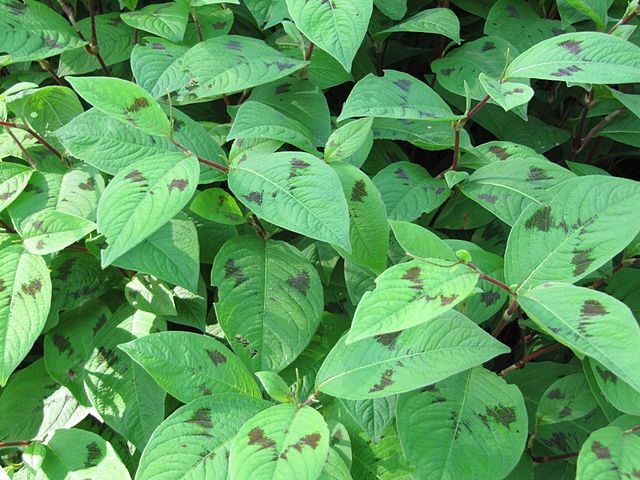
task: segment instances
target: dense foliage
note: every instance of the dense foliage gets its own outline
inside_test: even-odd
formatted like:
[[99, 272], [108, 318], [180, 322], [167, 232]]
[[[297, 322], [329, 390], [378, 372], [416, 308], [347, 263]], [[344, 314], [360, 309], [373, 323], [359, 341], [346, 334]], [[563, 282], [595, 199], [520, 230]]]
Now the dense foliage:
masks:
[[636, 30], [639, 2], [605, 0], [193, 0], [153, 3], [131, 0], [0, 1], [0, 479], [190, 480], [503, 479], [615, 479], [640, 477], [640, 231], [638, 167], [640, 140], [640, 33]]

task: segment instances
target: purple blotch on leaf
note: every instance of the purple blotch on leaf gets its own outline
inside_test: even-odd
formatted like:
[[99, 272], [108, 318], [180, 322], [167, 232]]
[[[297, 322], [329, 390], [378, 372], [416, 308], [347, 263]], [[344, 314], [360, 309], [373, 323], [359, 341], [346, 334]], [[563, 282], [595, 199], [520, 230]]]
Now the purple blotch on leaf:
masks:
[[582, 52], [580, 45], [583, 42], [581, 41], [570, 40], [561, 41], [558, 45], [563, 48], [564, 48], [574, 55], [577, 55]]
[[92, 442], [86, 445], [87, 452], [87, 456], [84, 464], [85, 468], [89, 468], [97, 466], [102, 455], [102, 451], [101, 450], [96, 442]]
[[382, 375], [379, 383], [375, 384], [369, 391], [369, 393], [373, 393], [378, 392], [383, 390], [390, 385], [391, 385], [395, 382], [391, 379], [394, 373], [393, 369], [387, 369]]
[[259, 428], [255, 428], [247, 434], [249, 440], [248, 445], [259, 445], [261, 446], [260, 450], [271, 448], [275, 447], [276, 444], [274, 440], [264, 436], [264, 430]]
[[231, 41], [224, 44], [224, 47], [232, 50], [241, 51], [243, 47], [242, 48], [242, 44], [236, 41]]
[[611, 453], [608, 447], [607, 447], [603, 445], [599, 442], [598, 441], [594, 441], [591, 447], [591, 451], [595, 454], [598, 459], [610, 459], [611, 457]]
[[397, 331], [395, 332], [391, 332], [383, 334], [375, 335], [373, 338], [379, 343], [386, 347], [390, 350], [394, 350], [398, 338], [403, 331]]
[[144, 108], [148, 108], [150, 105], [149, 101], [145, 98], [144, 97], [141, 97], [134, 99], [134, 103], [129, 107], [127, 108], [125, 112], [128, 113], [135, 113]]
[[398, 87], [404, 91], [409, 92], [411, 84], [410, 80], [403, 79], [402, 80], [398, 80], [394, 82], [393, 83]]
[[482, 302], [489, 306], [493, 304], [501, 298], [500, 294], [496, 292], [492, 291], [484, 291], [481, 295]]
[[127, 174], [124, 178], [129, 179], [133, 182], [142, 182], [146, 181], [146, 179], [140, 171], [136, 169]]
[[21, 285], [21, 289], [23, 293], [27, 294], [33, 298], [36, 298], [37, 294], [42, 290], [42, 284], [40, 279], [36, 279], [29, 282], [30, 283], [25, 283]]
[[351, 201], [363, 203], [363, 199], [368, 195], [366, 191], [366, 184], [364, 180], [359, 180], [355, 182], [355, 183], [352, 189], [351, 197]]
[[208, 356], [213, 364], [217, 366], [218, 365], [227, 362], [227, 358], [221, 353], [215, 350], [206, 350]]
[[311, 281], [310, 276], [308, 271], [304, 270], [303, 271], [287, 279], [287, 284], [298, 291], [303, 295], [306, 295], [307, 291], [309, 290]]
[[615, 374], [608, 370], [600, 367], [601, 366], [596, 365], [595, 369], [600, 377], [601, 377], [603, 381], [607, 382], [616, 383], [618, 378]]
[[563, 399], [565, 398], [564, 395], [559, 388], [557, 388], [552, 390], [547, 394], [547, 398], [552, 399]]
[[525, 228], [529, 230], [534, 229], [541, 230], [539, 231], [547, 232], [551, 229], [553, 225], [551, 217], [551, 206], [540, 206], [533, 214], [525, 223]]
[[595, 300], [588, 300], [583, 303], [581, 310], [581, 317], [589, 317], [606, 315], [608, 313], [604, 306], [599, 302]]
[[177, 189], [181, 192], [189, 185], [189, 181], [186, 179], [173, 179], [170, 184], [167, 185], [169, 191], [172, 191], [173, 189]]
[[481, 200], [485, 201], [491, 204], [495, 204], [499, 199], [500, 198], [496, 195], [486, 194], [487, 193], [484, 193], [477, 195], [477, 198]]
[[55, 333], [52, 337], [52, 341], [54, 345], [58, 349], [59, 353], [61, 353], [69, 351], [69, 355], [74, 350], [71, 348], [71, 344], [68, 339], [62, 335]]
[[508, 428], [510, 424], [516, 421], [515, 411], [512, 407], [499, 406], [494, 407], [486, 407], [486, 416], [493, 418], [497, 422]]
[[554, 178], [548, 176], [544, 170], [538, 167], [530, 167], [529, 171], [527, 175], [526, 181], [531, 182], [546, 180], [551, 180]]
[[399, 168], [393, 172], [395, 174], [397, 178], [402, 179], [409, 179], [409, 175], [401, 168]]
[[551, 75], [557, 77], [570, 76], [574, 73], [580, 71], [582, 71], [582, 69], [576, 65], [572, 65], [565, 68], [560, 69], [555, 72], [551, 73]]
[[588, 256], [592, 253], [593, 249], [586, 249], [584, 250], [574, 250], [574, 255], [572, 258], [571, 262], [575, 267], [573, 273], [575, 275], [581, 275], [586, 272], [586, 271], [593, 262], [594, 260]]
[[263, 194], [264, 193], [255, 191], [245, 195], [241, 195], [248, 201], [254, 203], [258, 205], [262, 205], [263, 199]]
[[242, 268], [236, 265], [233, 259], [229, 259], [225, 262], [224, 269], [225, 271], [224, 275], [224, 279], [234, 279], [234, 287], [237, 287], [248, 280]]
[[88, 177], [86, 181], [87, 182], [83, 182], [78, 185], [81, 190], [88, 191], [94, 191], [95, 189], [96, 182], [94, 178], [92, 177]]
[[191, 417], [186, 423], [194, 423], [200, 426], [205, 429], [209, 429], [213, 428], [211, 416], [211, 408], [201, 408], [196, 410]]

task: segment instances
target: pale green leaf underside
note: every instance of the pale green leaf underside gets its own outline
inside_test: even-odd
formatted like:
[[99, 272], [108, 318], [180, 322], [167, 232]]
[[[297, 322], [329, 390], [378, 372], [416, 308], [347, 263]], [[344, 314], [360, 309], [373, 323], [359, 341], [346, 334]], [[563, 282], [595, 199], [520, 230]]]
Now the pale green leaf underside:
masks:
[[439, 259], [419, 259], [393, 266], [384, 271], [376, 280], [376, 288], [371, 292], [365, 293], [357, 307], [349, 334], [345, 342], [349, 344], [367, 337], [399, 331], [431, 320], [455, 306], [467, 297], [473, 290], [480, 275], [468, 266]]
[[455, 120], [463, 117], [454, 114], [446, 103], [436, 92], [423, 82], [403, 72], [392, 70], [386, 70], [381, 78], [370, 73], [356, 84], [349, 95], [340, 115], [338, 121], [354, 117], [375, 117], [422, 120]]
[[381, 36], [396, 32], [410, 32], [440, 34], [447, 37], [457, 43], [460, 43], [460, 24], [458, 19], [451, 9], [447, 8], [435, 8], [425, 10], [417, 14], [394, 26], [377, 33], [376, 36]]
[[640, 48], [632, 43], [616, 36], [597, 32], [577, 32], [565, 34], [542, 41], [524, 52], [514, 59], [505, 72], [505, 78], [532, 78], [580, 83], [614, 84], [640, 82]]
[[373, 0], [334, 0], [322, 1], [286, 0], [287, 6], [292, 19], [300, 31], [323, 50], [338, 60], [345, 70], [350, 71], [352, 62], [365, 36], [373, 8]]
[[637, 476], [640, 457], [640, 438], [636, 435], [625, 432], [622, 428], [615, 426], [608, 426], [593, 432], [584, 443], [579, 454], [577, 464], [576, 480], [627, 478]]
[[229, 173], [229, 187], [239, 200], [260, 217], [279, 226], [310, 237], [340, 246], [350, 252], [348, 209], [346, 199], [340, 194], [327, 203], [327, 192], [342, 192], [342, 187], [337, 176], [330, 167], [316, 157], [302, 152], [280, 152], [269, 155], [254, 156], [233, 165]]
[[577, 354], [592, 357], [606, 367], [640, 393], [640, 371], [637, 367], [637, 355], [640, 350], [640, 328], [632, 313], [626, 305], [616, 299], [596, 290], [564, 284], [547, 284], [533, 289], [518, 297], [521, 306], [534, 322], [553, 338], [573, 349]]
[[409, 391], [444, 379], [508, 351], [507, 347], [496, 340], [463, 315], [454, 310], [449, 310], [435, 319], [404, 331], [379, 335], [346, 345], [344, 336], [328, 354], [316, 377], [316, 386], [320, 391], [339, 398], [360, 399], [382, 397]]

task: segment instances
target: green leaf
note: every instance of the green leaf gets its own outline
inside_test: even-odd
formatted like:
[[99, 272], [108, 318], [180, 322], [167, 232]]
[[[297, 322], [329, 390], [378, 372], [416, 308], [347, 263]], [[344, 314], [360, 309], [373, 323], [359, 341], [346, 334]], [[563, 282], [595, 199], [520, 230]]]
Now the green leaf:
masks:
[[173, 331], [156, 333], [136, 339], [128, 343], [119, 345], [134, 361], [144, 368], [163, 389], [183, 403], [187, 403], [203, 395], [226, 393], [240, 393], [258, 398], [261, 394], [258, 386], [249, 372], [241, 361], [223, 345], [215, 339], [195, 333]]
[[237, 92], [276, 80], [287, 76], [305, 66], [307, 62], [293, 59], [266, 45], [264, 41], [248, 37], [233, 35], [227, 35], [206, 40], [193, 47], [183, 56], [183, 68], [187, 70], [191, 77], [189, 84], [185, 88], [187, 92], [194, 93], [199, 98], [210, 97]]
[[[522, 394], [516, 386], [510, 385], [490, 371], [477, 367], [426, 387], [400, 396], [398, 401], [397, 426], [401, 443], [408, 460], [416, 466], [415, 479], [446, 478], [463, 478], [471, 480], [501, 479], [516, 466], [524, 449], [527, 438], [527, 416]], [[478, 462], [478, 458], [491, 458], [491, 462]]]
[[448, 197], [450, 192], [445, 180], [432, 178], [426, 170], [417, 164], [408, 162], [396, 162], [389, 165], [377, 173], [372, 181], [380, 193], [385, 204], [389, 220], [413, 221], [422, 214], [436, 210]]
[[369, 177], [353, 165], [341, 162], [335, 162], [330, 165], [340, 179], [343, 191], [349, 207], [350, 221], [350, 242], [352, 249], [351, 254], [339, 249], [342, 256], [350, 261], [369, 268], [376, 273], [381, 273], [386, 266], [389, 243], [389, 228], [385, 206], [380, 194]]
[[514, 59], [505, 72], [505, 78], [532, 78], [580, 83], [616, 84], [623, 83], [631, 83], [640, 81], [640, 48], [632, 43], [615, 36], [597, 32], [575, 32], [561, 35], [538, 43]]
[[10, 375], [26, 356], [44, 328], [51, 304], [51, 281], [48, 268], [42, 257], [25, 252], [21, 246], [15, 245], [0, 248], [0, 386], [5, 386]]
[[182, 45], [177, 45], [167, 40], [155, 37], [146, 37], [133, 48], [130, 59], [132, 71], [139, 85], [146, 90], [155, 98], [160, 98], [180, 89], [189, 82], [189, 74], [182, 68], [183, 58], [189, 48]]
[[17, 438], [43, 439], [45, 435], [58, 428], [72, 427], [81, 421], [88, 414], [88, 410], [80, 406], [67, 389], [57, 384], [48, 374], [43, 360], [41, 358], [13, 375], [10, 383], [2, 392], [0, 396], [0, 408], [5, 412], [12, 412], [12, 414], [0, 416], [0, 441], [11, 441]]
[[116, 349], [119, 345], [150, 334], [164, 327], [164, 322], [148, 312], [136, 311], [124, 304], [100, 329], [94, 337], [92, 354], [84, 365], [85, 373], [85, 390], [91, 403], [105, 422], [139, 449], [143, 449], [152, 433], [164, 418], [164, 405], [165, 393], [149, 375], [126, 355]]
[[557, 0], [558, 12], [564, 24], [573, 24], [588, 18], [592, 20], [599, 31], [604, 31], [606, 27], [607, 18], [607, 12], [614, 0]]
[[467, 153], [464, 154], [460, 159], [459, 165], [474, 170], [491, 163], [506, 160], [520, 160], [527, 161], [532, 158], [535, 160], [546, 161], [546, 158], [531, 148], [517, 143], [502, 141], [491, 141], [475, 147]]
[[362, 118], [348, 123], [335, 130], [329, 138], [324, 149], [324, 158], [326, 162], [331, 162], [343, 160], [348, 161], [349, 157], [357, 153], [364, 145], [368, 143], [372, 144], [372, 138], [371, 127], [373, 123], [373, 118]]
[[91, 355], [94, 336], [111, 315], [110, 311], [103, 303], [96, 299], [91, 299], [77, 309], [66, 312], [62, 315], [58, 324], [44, 336], [44, 358], [47, 370], [52, 378], [68, 389], [82, 405], [90, 405], [84, 389], [84, 365]]
[[625, 382], [603, 365], [595, 360], [589, 358], [588, 365], [584, 368], [589, 368], [593, 375], [599, 388], [607, 401], [618, 410], [631, 415], [640, 416], [640, 392], [632, 388]]
[[396, 413], [396, 408], [398, 396], [393, 395], [387, 397], [357, 400], [340, 399], [346, 409], [371, 439], [374, 444], [378, 444], [382, 438], [383, 434], [389, 425], [394, 420]]
[[116, 478], [124, 480], [130, 480], [131, 476], [111, 444], [95, 433], [78, 429], [58, 429], [51, 437], [46, 440], [47, 452], [41, 465], [41, 472], [47, 478], [90, 478], [94, 480], [107, 480]]
[[55, 211], [47, 210], [35, 213], [24, 220], [21, 226], [21, 236], [23, 239], [25, 249], [32, 254], [43, 255], [59, 251], [81, 239], [97, 227], [94, 223], [83, 218], [78, 217]]
[[575, 178], [574, 174], [568, 170], [548, 161], [532, 157], [527, 159], [517, 158], [491, 163], [477, 170], [459, 187], [463, 194], [481, 205], [509, 225], [513, 225], [526, 207], [532, 204], [540, 205], [551, 200], [553, 193], [551, 188], [568, 179]]
[[632, 112], [635, 116], [640, 117], [640, 95], [625, 94], [614, 89], [608, 88], [615, 98]]
[[269, 28], [280, 23], [284, 19], [288, 16], [287, 6], [284, 0], [245, 0], [244, 3], [259, 26], [263, 28]]
[[394, 70], [385, 70], [384, 75], [380, 77], [370, 74], [359, 81], [352, 90], [344, 105], [338, 121], [354, 117], [382, 117], [387, 118], [441, 121], [458, 119], [463, 117], [453, 113], [448, 105], [436, 92], [423, 82], [406, 73]]
[[245, 160], [241, 157], [229, 172], [229, 188], [242, 203], [260, 217], [276, 225], [313, 238], [335, 244], [350, 252], [348, 209], [346, 198], [341, 195], [333, 196], [331, 202], [326, 202], [326, 192], [342, 192], [342, 187], [337, 174], [326, 164], [312, 155], [302, 152], [279, 152], [269, 155], [253, 156]]
[[[109, 13], [102, 15], [94, 15], [93, 20], [95, 24], [96, 35], [99, 40], [99, 51], [102, 59], [107, 67], [129, 59], [134, 43], [134, 30], [122, 22], [119, 13]], [[58, 76], [80, 75], [101, 69], [101, 67], [95, 56], [89, 54], [83, 49], [77, 49], [65, 52], [59, 57]], [[77, 26], [86, 38], [91, 38], [91, 18], [83, 18], [77, 22]]]
[[407, 12], [407, 7], [406, 0], [374, 0], [374, 4], [376, 8], [386, 16], [394, 20], [399, 20], [403, 18]]
[[192, 292], [197, 291], [198, 276], [200, 267], [199, 256], [198, 234], [195, 223], [185, 215], [178, 214], [141, 242], [113, 261], [113, 265], [126, 269], [144, 273], [155, 276], [167, 282], [183, 287]]
[[640, 439], [637, 435], [629, 434], [619, 427], [609, 426], [593, 432], [582, 446], [578, 458], [576, 480], [586, 480], [595, 478], [610, 479], [631, 477], [637, 474], [640, 457]]
[[601, 292], [586, 288], [560, 284], [548, 284], [532, 289], [518, 297], [519, 304], [529, 316], [544, 332], [570, 348], [578, 355], [591, 357], [606, 367], [640, 393], [640, 373], [637, 368], [637, 352], [640, 347], [640, 327], [628, 307], [620, 301]]
[[153, 433], [142, 455], [136, 475], [136, 480], [151, 480], [161, 478], [165, 480], [181, 480], [185, 478], [206, 478], [210, 480], [227, 480], [227, 457], [230, 443], [245, 422], [270, 405], [267, 401], [244, 395], [232, 393], [202, 396], [179, 408], [163, 421]]
[[16, 163], [0, 162], [0, 212], [12, 203], [22, 192], [27, 185], [34, 171], [34, 170]]
[[319, 323], [323, 307], [323, 292], [318, 275], [312, 264], [293, 247], [283, 242], [273, 240], [263, 241], [259, 237], [243, 236], [228, 241], [219, 251], [214, 262], [211, 279], [213, 285], [218, 287], [218, 301], [215, 305], [217, 318], [227, 338], [235, 340], [231, 345], [236, 351], [245, 349], [251, 352], [253, 370], [279, 371], [292, 362], [309, 343]]
[[620, 178], [600, 176], [586, 176], [567, 180], [554, 189], [555, 195], [552, 200], [541, 205], [533, 204], [526, 208], [515, 223], [509, 236], [505, 256], [505, 277], [508, 284], [518, 284], [520, 292], [549, 281], [562, 282], [574, 282], [594, 271], [624, 248], [636, 235], [640, 229], [640, 217], [631, 214], [640, 199], [640, 185], [636, 182]]
[[151, 313], [160, 316], [175, 316], [177, 313], [172, 292], [167, 285], [156, 278], [151, 276], [138, 273], [125, 285], [124, 290], [125, 297], [129, 304], [136, 309]]
[[396, 32], [412, 32], [438, 34], [445, 36], [459, 44], [461, 40], [460, 37], [460, 24], [458, 19], [451, 9], [447, 8], [434, 8], [424, 10], [396, 25], [376, 33], [376, 36], [383, 36]]
[[456, 257], [452, 249], [439, 237], [434, 233], [427, 229], [419, 225], [402, 221], [390, 220], [389, 222], [398, 243], [408, 255], [423, 258], [435, 258], [455, 261]]
[[70, 77], [66, 79], [81, 97], [105, 114], [151, 135], [164, 136], [169, 134], [170, 129], [169, 120], [158, 103], [142, 88], [123, 79], [110, 77]]
[[344, 336], [326, 357], [316, 379], [317, 389], [332, 396], [354, 400], [361, 399], [383, 397], [412, 390], [444, 379], [508, 351], [507, 347], [493, 338], [460, 313], [450, 310], [433, 320], [403, 331], [380, 335], [346, 345]]
[[357, 52], [365, 36], [373, 8], [373, 0], [331, 0], [327, 2], [308, 2], [304, 0], [286, 0], [289, 13], [292, 19], [300, 31], [312, 42], [338, 60], [345, 70], [351, 71], [352, 63]]
[[510, 110], [518, 106], [528, 103], [534, 95], [533, 89], [529, 86], [523, 83], [507, 82], [502, 82], [498, 79], [490, 77], [481, 72], [479, 78], [479, 82], [487, 94], [499, 105], [506, 111]]
[[239, 225], [245, 223], [243, 213], [239, 207], [234, 197], [230, 195], [227, 191], [220, 188], [210, 188], [198, 193], [194, 199], [190, 206], [191, 211], [209, 220], [219, 223], [230, 225]]
[[146, 239], [179, 212], [192, 197], [198, 181], [199, 169], [196, 157], [176, 153], [156, 156], [139, 160], [116, 174], [105, 190], [98, 206], [98, 230], [105, 235], [109, 245], [102, 254], [103, 267], [109, 265], [122, 255]]
[[465, 96], [465, 82], [467, 83], [472, 99], [481, 100], [486, 94], [479, 80], [479, 75], [483, 73], [492, 78], [501, 78], [504, 67], [508, 63], [509, 56], [513, 57], [518, 51], [507, 41], [497, 36], [488, 36], [464, 43], [461, 47], [451, 50], [443, 58], [434, 60], [431, 65], [434, 72], [437, 76], [438, 83], [447, 90], [458, 95]]
[[291, 389], [281, 376], [276, 373], [269, 371], [260, 371], [255, 373], [267, 394], [274, 400], [281, 403], [294, 403], [294, 399], [292, 395]]
[[487, 16], [484, 29], [484, 34], [497, 36], [511, 42], [520, 52], [544, 40], [565, 32], [562, 22], [539, 17], [538, 13], [530, 4], [523, 0], [498, 0], [493, 5]]
[[319, 476], [324, 466], [329, 449], [329, 430], [322, 416], [314, 409], [308, 406], [299, 407], [291, 404], [283, 404], [273, 406], [260, 412], [244, 424], [231, 444], [229, 462], [229, 477], [239, 480], [257, 480], [293, 478], [301, 480], [314, 480]]
[[[385, 139], [405, 141], [409, 142], [421, 149], [430, 150], [438, 150], [449, 149], [453, 147], [455, 143], [454, 132], [451, 126], [448, 122], [437, 122], [421, 120], [391, 119], [389, 118], [375, 118], [372, 129], [375, 139]], [[464, 150], [468, 150], [472, 148], [469, 135], [465, 130], [460, 132], [460, 148]]]
[[552, 383], [541, 397], [536, 414], [536, 419], [538, 423], [543, 424], [558, 423], [564, 421], [568, 421], [585, 416], [597, 407], [597, 403], [589, 386], [587, 379], [583, 373], [575, 373], [561, 378]]
[[124, 22], [133, 28], [149, 32], [173, 42], [180, 43], [183, 39], [188, 20], [189, 10], [183, 2], [166, 2], [159, 4], [149, 5], [139, 10], [132, 12], [123, 13], [121, 17]]
[[353, 459], [352, 474], [353, 478], [365, 480], [410, 480], [414, 479], [415, 468], [407, 461], [393, 423], [385, 432], [379, 444], [373, 446], [365, 432], [360, 432], [352, 436]]
[[264, 138], [278, 140], [284, 143], [288, 143], [310, 153], [317, 153], [314, 143], [313, 134], [306, 126], [295, 120], [286, 116], [270, 106], [253, 101], [246, 101], [238, 109], [228, 136], [228, 140], [243, 138]]
[[24, 3], [7, 0], [1, 0], [0, 5], [0, 53], [8, 53], [8, 59], [3, 59], [2, 63], [16, 63], [44, 59], [61, 53], [65, 51], [83, 47], [87, 42], [78, 37], [76, 33], [67, 20], [43, 4], [33, 0], [28, 0]]
[[478, 273], [467, 265], [438, 259], [420, 259], [392, 266], [376, 278], [376, 288], [371, 292], [365, 293], [355, 312], [351, 328], [345, 342], [349, 344], [361, 339], [384, 334], [396, 335], [398, 331], [432, 320], [464, 300], [474, 289], [479, 277]]

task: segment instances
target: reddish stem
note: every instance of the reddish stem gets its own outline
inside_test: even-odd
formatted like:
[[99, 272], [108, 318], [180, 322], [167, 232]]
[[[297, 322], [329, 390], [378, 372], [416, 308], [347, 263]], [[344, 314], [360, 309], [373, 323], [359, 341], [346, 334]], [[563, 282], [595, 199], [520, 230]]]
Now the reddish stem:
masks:
[[170, 141], [175, 145], [181, 150], [189, 155], [193, 155], [197, 158], [199, 162], [212, 167], [221, 171], [225, 173], [229, 173], [229, 168], [215, 162], [208, 160], [196, 155], [192, 152], [186, 147], [178, 142], [174, 138], [169, 137]]
[[37, 165], [31, 156], [28, 152], [24, 147], [18, 138], [17, 138], [9, 127], [6, 127], [8, 133], [17, 145], [22, 152], [25, 158], [32, 168], [35, 170], [37, 169]]
[[531, 457], [534, 463], [545, 463], [553, 461], [561, 460], [569, 458], [573, 458], [578, 456], [580, 452], [572, 452], [553, 456]]
[[607, 123], [628, 109], [625, 107], [621, 107], [604, 117], [596, 126], [592, 128], [586, 136], [580, 140], [580, 145], [578, 149], [578, 152], [604, 127]]
[[490, 97], [491, 96], [487, 95], [466, 115], [465, 122], [471, 118], [489, 101]]
[[38, 134], [26, 125], [20, 125], [13, 122], [0, 121], [0, 126], [12, 128], [17, 128], [25, 131], [31, 135], [41, 144], [51, 151], [55, 155], [62, 160], [63, 158], [62, 154], [59, 152]]
[[514, 314], [518, 307], [517, 299], [513, 299], [503, 314], [499, 322], [495, 328], [492, 334], [493, 338], [497, 338], [506, 325], [510, 322]]
[[3, 448], [15, 447], [20, 446], [28, 446], [33, 442], [31, 441], [16, 441], [14, 442], [0, 442], [0, 449]]
[[541, 356], [564, 347], [561, 343], [556, 343], [541, 349], [527, 356], [516, 362], [512, 365], [503, 370], [498, 374], [501, 376], [505, 376], [513, 371], [521, 368], [525, 366], [525, 364]]

